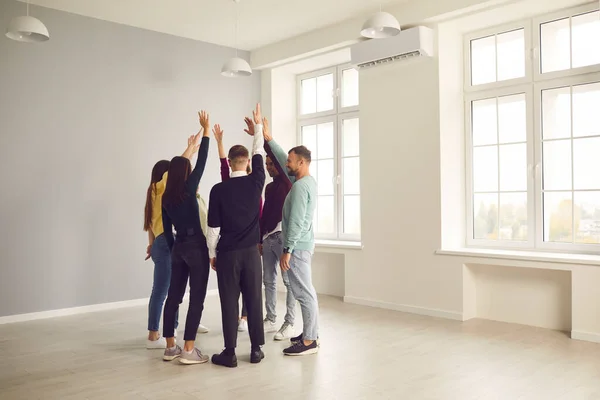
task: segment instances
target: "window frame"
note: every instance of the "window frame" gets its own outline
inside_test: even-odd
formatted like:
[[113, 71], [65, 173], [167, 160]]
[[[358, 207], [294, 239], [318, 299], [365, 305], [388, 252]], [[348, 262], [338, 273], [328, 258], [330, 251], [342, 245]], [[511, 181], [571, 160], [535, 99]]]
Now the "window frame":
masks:
[[[315, 230], [315, 238], [319, 240], [346, 241], [360, 241], [362, 234], [362, 217], [361, 221], [361, 231], [358, 235], [344, 233], [344, 216], [343, 169], [343, 136], [341, 131], [343, 120], [356, 118], [360, 119], [360, 103], [356, 106], [342, 107], [343, 85], [343, 71], [353, 68], [352, 64], [347, 63], [314, 71], [296, 76], [297, 121], [296, 140], [298, 144], [302, 144], [302, 130], [304, 126], [316, 125], [328, 122], [332, 122], [334, 126], [334, 176], [333, 180], [334, 190], [334, 222], [335, 232], [331, 234], [323, 234]], [[332, 95], [335, 97], [333, 110], [301, 115], [302, 99], [302, 80], [318, 77], [333, 72], [334, 88]], [[362, 197], [359, 189], [358, 198]], [[359, 161], [361, 156], [359, 150]], [[313, 162], [319, 161], [315, 159]]]
[[[533, 90], [529, 85], [518, 85], [502, 88], [475, 92], [465, 95], [465, 116], [466, 136], [465, 140], [466, 148], [466, 198], [468, 216], [467, 229], [467, 246], [479, 248], [492, 248], [525, 249], [532, 248], [535, 240], [535, 232], [532, 228], [531, 218], [535, 216], [535, 199], [533, 195], [534, 181], [533, 173], [534, 151], [529, 144], [533, 138], [533, 106], [532, 102]], [[525, 94], [526, 104], [526, 119], [527, 123], [526, 132], [527, 156], [527, 196], [528, 230], [527, 242], [478, 239], [474, 239], [474, 210], [473, 197], [475, 193], [473, 185], [473, 160], [472, 103], [476, 101], [514, 95]], [[499, 186], [497, 193], [502, 193]], [[498, 149], [501, 144], [497, 143]], [[500, 165], [500, 159], [497, 164]]]
[[[572, 17], [596, 11], [599, 11], [599, 4], [596, 2], [561, 10], [532, 18], [532, 24], [534, 28], [532, 39], [532, 47], [534, 51], [534, 62], [533, 69], [534, 75], [533, 80], [536, 82], [552, 80], [596, 72], [599, 70], [599, 64], [545, 73], [541, 72], [542, 51], [541, 46], [541, 24]], [[570, 49], [572, 58], [572, 36], [570, 33]]]
[[297, 76], [296, 91], [297, 105], [296, 109], [298, 120], [313, 119], [326, 116], [336, 115], [338, 112], [338, 102], [334, 98], [333, 105], [333, 109], [331, 110], [324, 111], [306, 114], [302, 114], [302, 81], [308, 79], [317, 78], [324, 75], [333, 74], [333, 81], [334, 87], [332, 96], [336, 96], [336, 85], [338, 81], [337, 72], [337, 67], [330, 67], [328, 68], [321, 69]]
[[[560, 253], [597, 254], [600, 250], [600, 244], [585, 244], [544, 242], [543, 180], [542, 135], [542, 90], [600, 82], [600, 64], [541, 74], [541, 24], [591, 12], [598, 11], [598, 3], [591, 3], [546, 14], [466, 34], [463, 38], [464, 86], [463, 90], [465, 127], [465, 192], [467, 219], [465, 244], [471, 248], [519, 249], [531, 251], [548, 251]], [[472, 102], [480, 100], [520, 94], [524, 92], [526, 97], [527, 149], [527, 183], [528, 241], [524, 242], [474, 239], [474, 211], [472, 120]], [[525, 28], [525, 77], [479, 85], [471, 85], [471, 41], [521, 28]]]
[[[501, 25], [470, 33], [464, 36], [463, 50], [464, 58], [464, 92], [477, 92], [514, 85], [525, 84], [531, 80], [532, 51], [530, 46], [532, 35], [532, 27], [531, 20], [519, 20], [514, 22]], [[524, 51], [525, 67], [525, 76], [520, 78], [498, 81], [477, 85], [472, 85], [471, 74], [472, 70], [471, 65], [471, 41], [488, 37], [514, 31], [524, 29], [524, 37], [525, 47]], [[498, 60], [496, 56], [496, 71]], [[497, 44], [496, 46], [496, 55], [497, 57]]]

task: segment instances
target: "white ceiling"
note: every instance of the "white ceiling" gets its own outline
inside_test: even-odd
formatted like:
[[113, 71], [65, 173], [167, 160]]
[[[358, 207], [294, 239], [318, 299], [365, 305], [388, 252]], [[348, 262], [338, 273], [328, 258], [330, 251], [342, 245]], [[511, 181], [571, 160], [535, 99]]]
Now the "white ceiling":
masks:
[[[33, 4], [113, 22], [231, 47], [235, 47], [235, 3], [231, 0], [30, 0]], [[251, 50], [364, 14], [366, 20], [371, 13], [378, 11], [380, 3], [384, 6], [393, 3], [401, 3], [409, 0], [241, 0], [238, 6], [239, 22], [238, 49]]]

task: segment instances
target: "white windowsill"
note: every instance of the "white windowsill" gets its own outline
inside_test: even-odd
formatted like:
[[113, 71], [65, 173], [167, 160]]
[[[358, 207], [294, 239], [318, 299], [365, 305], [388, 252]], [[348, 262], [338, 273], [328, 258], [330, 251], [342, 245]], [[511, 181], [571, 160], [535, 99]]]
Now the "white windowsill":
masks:
[[320, 249], [331, 249], [352, 250], [362, 250], [363, 247], [361, 242], [355, 241], [328, 240], [317, 239], [315, 242], [315, 246], [317, 251]]
[[435, 252], [436, 255], [459, 256], [466, 257], [487, 258], [522, 261], [529, 261], [553, 263], [566, 264], [595, 265], [600, 266], [600, 255], [557, 253], [529, 251], [511, 250], [484, 249], [468, 248], [458, 248], [456, 249], [440, 249]]

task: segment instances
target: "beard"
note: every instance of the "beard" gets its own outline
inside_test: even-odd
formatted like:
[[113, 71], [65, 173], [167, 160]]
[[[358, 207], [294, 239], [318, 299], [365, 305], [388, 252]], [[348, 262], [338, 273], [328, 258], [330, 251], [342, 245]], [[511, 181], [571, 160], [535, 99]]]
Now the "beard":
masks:
[[291, 168], [290, 169], [288, 166], [287, 171], [288, 176], [296, 176], [296, 172], [298, 171]]

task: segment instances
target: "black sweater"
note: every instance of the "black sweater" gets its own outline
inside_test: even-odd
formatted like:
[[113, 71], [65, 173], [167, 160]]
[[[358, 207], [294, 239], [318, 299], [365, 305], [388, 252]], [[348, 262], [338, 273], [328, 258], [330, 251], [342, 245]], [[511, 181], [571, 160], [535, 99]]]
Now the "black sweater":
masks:
[[164, 228], [164, 232], [169, 248], [173, 248], [174, 239], [172, 230], [174, 225], [178, 237], [194, 236], [206, 240], [200, 226], [199, 209], [196, 194], [199, 183], [204, 171], [207, 159], [209, 146], [209, 137], [203, 137], [201, 143], [195, 168], [189, 176], [185, 185], [185, 193], [183, 202], [179, 204], [163, 206], [162, 216]]
[[259, 214], [259, 207], [265, 180], [265, 174], [262, 155], [253, 155], [252, 160], [252, 173], [246, 176], [232, 178], [216, 185], [212, 189], [210, 195], [208, 217], [208, 226], [214, 228], [220, 227], [220, 237], [217, 247], [217, 252], [242, 249], [257, 245], [260, 241]]

